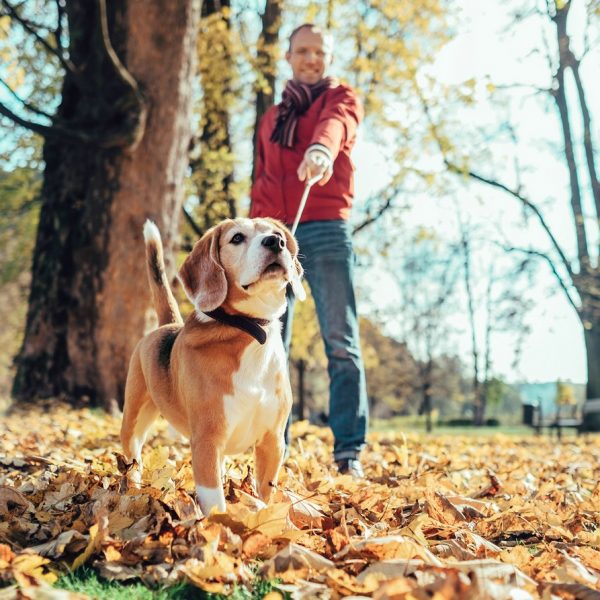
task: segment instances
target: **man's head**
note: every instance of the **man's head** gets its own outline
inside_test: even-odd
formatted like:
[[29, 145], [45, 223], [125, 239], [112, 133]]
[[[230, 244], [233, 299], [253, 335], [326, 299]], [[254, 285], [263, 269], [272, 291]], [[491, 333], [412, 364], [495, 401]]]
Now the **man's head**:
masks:
[[289, 39], [289, 47], [286, 58], [291, 67], [294, 79], [299, 82], [310, 85], [318, 83], [324, 77], [327, 69], [332, 62], [333, 42], [331, 35], [312, 24], [303, 24], [293, 31]]

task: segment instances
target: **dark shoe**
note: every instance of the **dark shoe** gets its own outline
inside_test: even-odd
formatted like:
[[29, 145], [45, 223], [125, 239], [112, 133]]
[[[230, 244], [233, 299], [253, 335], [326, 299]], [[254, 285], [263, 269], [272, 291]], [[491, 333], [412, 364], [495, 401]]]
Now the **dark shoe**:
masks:
[[358, 459], [341, 459], [336, 461], [338, 472], [343, 475], [344, 474], [350, 474], [353, 478], [362, 479], [365, 477], [363, 469], [361, 463]]

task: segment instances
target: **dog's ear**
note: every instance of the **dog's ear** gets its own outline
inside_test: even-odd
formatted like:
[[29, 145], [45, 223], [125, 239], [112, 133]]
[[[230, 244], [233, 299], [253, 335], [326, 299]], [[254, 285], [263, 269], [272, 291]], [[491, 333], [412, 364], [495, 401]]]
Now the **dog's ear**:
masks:
[[179, 278], [188, 297], [198, 310], [205, 312], [218, 308], [225, 300], [228, 288], [225, 272], [220, 261], [219, 252], [220, 227], [213, 227], [205, 233], [201, 239], [197, 242], [179, 270]]
[[286, 239], [286, 245], [292, 257], [292, 271], [288, 274], [293, 293], [297, 299], [302, 301], [306, 299], [306, 293], [301, 281], [304, 273], [302, 266], [298, 258], [298, 253], [299, 249], [297, 241], [288, 228], [282, 223], [275, 219], [267, 218], [272, 224], [282, 231]]

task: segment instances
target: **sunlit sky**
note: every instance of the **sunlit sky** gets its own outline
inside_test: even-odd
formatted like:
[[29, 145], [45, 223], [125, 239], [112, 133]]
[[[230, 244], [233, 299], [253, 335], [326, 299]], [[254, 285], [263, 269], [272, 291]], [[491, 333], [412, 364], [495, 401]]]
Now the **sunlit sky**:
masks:
[[[534, 23], [511, 28], [505, 3], [476, 0], [461, 0], [460, 33], [441, 53], [434, 68], [436, 76], [449, 83], [456, 83], [474, 77], [480, 79], [487, 77], [497, 85], [529, 82], [541, 88], [549, 85], [547, 64], [541, 54], [532, 54], [531, 50], [539, 40], [539, 28]], [[539, 267], [536, 287], [530, 292], [538, 303], [526, 318], [532, 332], [526, 339], [518, 364], [514, 365], [514, 335], [496, 335], [493, 347], [493, 371], [511, 381], [562, 381], [584, 382], [586, 378], [585, 352], [581, 324], [546, 267]], [[538, 100], [520, 90], [520, 101], [514, 101], [521, 160], [531, 167], [524, 178], [529, 197], [545, 208], [545, 215], [569, 254], [573, 246], [572, 227], [566, 201], [552, 205], [552, 198], [566, 199], [568, 181], [564, 167], [552, 154], [561, 147], [559, 123], [552, 104], [546, 103], [546, 111]], [[460, 198], [462, 210], [475, 222], [493, 222], [496, 228], [500, 227], [513, 244], [525, 246], [531, 240], [547, 249], [545, 234], [533, 222], [526, 235], [516, 225], [522, 218], [517, 201], [483, 186], [471, 185]], [[354, 159], [358, 166], [356, 184], [358, 201], [372, 194], [374, 183], [386, 180], [385, 161], [380, 148], [368, 142], [362, 134], [355, 150]], [[453, 202], [424, 197], [417, 200], [403, 220], [407, 226], [425, 226], [450, 235], [456, 221]], [[600, 78], [591, 76], [592, 71], [600, 72], [599, 52], [586, 58], [583, 73], [589, 107], [600, 106]], [[464, 361], [469, 364], [470, 345], [465, 314], [456, 314], [456, 324], [465, 332], [457, 338], [457, 348]], [[381, 293], [393, 287], [392, 278], [378, 272], [377, 302], [393, 301], [393, 293]], [[478, 108], [477, 120], [484, 122], [495, 119], [492, 108], [483, 102]], [[510, 185], [513, 181], [509, 167], [505, 172], [492, 171], [496, 177]], [[583, 3], [575, 1], [573, 11], [581, 10]], [[574, 48], [578, 42], [577, 31], [572, 31]], [[540, 143], [540, 139], [551, 140], [556, 146]], [[363, 297], [362, 307], [367, 307], [367, 298]], [[599, 132], [597, 121], [594, 131]]]

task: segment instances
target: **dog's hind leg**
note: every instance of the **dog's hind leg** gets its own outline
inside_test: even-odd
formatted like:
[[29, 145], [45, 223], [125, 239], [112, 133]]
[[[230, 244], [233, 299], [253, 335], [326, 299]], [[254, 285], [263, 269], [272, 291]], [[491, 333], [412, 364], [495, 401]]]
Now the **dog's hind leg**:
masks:
[[143, 468], [141, 451], [150, 427], [160, 413], [152, 400], [148, 391], [141, 368], [139, 353], [136, 351], [132, 358], [126, 384], [125, 397], [121, 430], [121, 440], [125, 456], [130, 460], [135, 459], [138, 466], [132, 473], [131, 478], [136, 484], [141, 483], [141, 477]]

